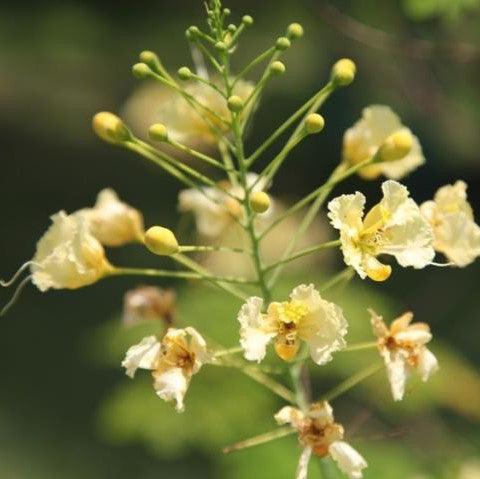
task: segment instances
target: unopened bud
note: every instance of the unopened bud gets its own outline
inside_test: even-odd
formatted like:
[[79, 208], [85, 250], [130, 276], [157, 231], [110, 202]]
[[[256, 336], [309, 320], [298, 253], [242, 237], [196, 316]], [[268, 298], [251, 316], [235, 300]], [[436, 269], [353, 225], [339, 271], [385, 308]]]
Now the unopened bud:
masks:
[[158, 123], [150, 126], [148, 133], [150, 138], [151, 139], [155, 141], [164, 142], [168, 140], [168, 133], [167, 129], [165, 125], [160, 123]]
[[225, 51], [229, 48], [228, 47], [226, 43], [222, 41], [218, 41], [215, 45], [215, 48], [220, 51]]
[[229, 24], [227, 28], [230, 33], [234, 33], [235, 32], [237, 28], [235, 24]]
[[225, 8], [224, 7], [223, 12], [225, 16], [230, 16], [231, 14], [231, 10], [229, 8]]
[[346, 86], [352, 83], [355, 77], [356, 71], [356, 67], [355, 63], [351, 60], [347, 58], [344, 58], [339, 60], [333, 65], [331, 73], [331, 78], [333, 82], [340, 86]]
[[92, 126], [95, 133], [103, 140], [115, 144], [121, 144], [131, 139], [131, 133], [120, 118], [112, 113], [108, 112], [99, 112], [93, 117]]
[[270, 70], [272, 74], [279, 76], [284, 74], [286, 70], [286, 68], [284, 64], [280, 61], [274, 61], [270, 66]]
[[134, 65], [133, 64], [132, 71], [133, 75], [139, 79], [143, 79], [147, 78], [151, 76], [152, 72], [151, 68], [145, 63], [138, 63]]
[[240, 112], [244, 105], [244, 101], [240, 97], [236, 95], [233, 95], [228, 98], [227, 103], [229, 110], [233, 112]]
[[254, 22], [252, 16], [248, 15], [244, 15], [242, 18], [242, 23], [247, 26], [251, 26]]
[[269, 209], [271, 202], [270, 198], [268, 194], [262, 191], [254, 191], [250, 196], [250, 204], [254, 212], [260, 214], [265, 213]]
[[188, 27], [185, 33], [188, 40], [192, 40], [195, 39], [200, 32], [199, 28], [196, 26], [191, 26], [189, 27]]
[[155, 53], [151, 51], [145, 50], [140, 53], [139, 57], [140, 61], [144, 63], [148, 66], [154, 71], [159, 72], [160, 70], [160, 62], [158, 57]]
[[299, 38], [303, 37], [304, 33], [304, 30], [302, 26], [298, 23], [293, 23], [288, 26], [287, 33], [288, 37], [293, 40], [299, 39]]
[[325, 124], [325, 120], [324, 119], [320, 114], [314, 113], [308, 115], [305, 120], [305, 131], [309, 134], [314, 134], [318, 133], [323, 130]]
[[380, 147], [377, 154], [378, 161], [387, 162], [400, 160], [410, 153], [413, 145], [413, 140], [411, 132], [406, 128], [394, 133], [387, 137], [387, 138]]
[[186, 81], [191, 79], [193, 75], [191, 71], [188, 67], [184, 66], [185, 67], [181, 67], [178, 71], [178, 75], [180, 79]]
[[144, 239], [145, 245], [149, 250], [155, 254], [163, 256], [169, 256], [178, 252], [180, 249], [176, 238], [173, 232], [166, 228], [158, 226], [153, 226], [146, 231]]
[[279, 37], [276, 42], [276, 48], [281, 51], [288, 50], [286, 49], [290, 48], [291, 44], [290, 40], [286, 37]]

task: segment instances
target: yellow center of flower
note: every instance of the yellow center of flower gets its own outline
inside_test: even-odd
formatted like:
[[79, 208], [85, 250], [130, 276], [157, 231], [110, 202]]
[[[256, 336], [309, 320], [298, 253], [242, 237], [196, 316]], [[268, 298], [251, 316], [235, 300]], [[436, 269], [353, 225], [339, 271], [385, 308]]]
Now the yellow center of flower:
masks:
[[285, 302], [281, 303], [278, 307], [278, 317], [282, 323], [293, 323], [296, 325], [308, 314], [308, 310], [307, 306], [302, 303], [294, 301], [289, 302]]

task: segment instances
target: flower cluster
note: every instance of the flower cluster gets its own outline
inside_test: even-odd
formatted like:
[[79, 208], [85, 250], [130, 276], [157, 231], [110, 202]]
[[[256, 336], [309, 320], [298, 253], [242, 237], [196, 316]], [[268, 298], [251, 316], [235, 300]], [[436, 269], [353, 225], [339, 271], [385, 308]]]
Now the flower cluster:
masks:
[[[465, 267], [480, 256], [480, 228], [475, 222], [462, 180], [439, 189], [433, 200], [418, 205], [400, 180], [425, 162], [420, 142], [388, 106], [374, 105], [363, 109], [362, 118], [345, 132], [340, 163], [325, 182], [297, 202], [283, 207], [267, 193], [277, 172], [301, 142], [322, 131], [326, 120], [316, 112], [334, 92], [354, 82], [356, 67], [350, 59], [341, 59], [332, 66], [330, 80], [251, 152], [244, 143], [249, 124], [269, 83], [286, 71], [281, 55], [303, 36], [303, 28], [295, 22], [271, 46], [235, 75], [231, 63], [241, 37], [254, 20], [247, 14], [238, 25], [225, 23], [231, 12], [217, 0], [207, 2], [207, 30], [191, 25], [185, 33], [197, 56], [200, 51], [214, 72], [210, 75], [201, 61], [196, 73], [184, 65], [172, 76], [155, 53], [144, 50], [132, 70], [136, 78], [152, 80], [166, 97], [155, 116], [147, 119], [148, 141], [139, 139], [116, 114], [100, 111], [93, 119], [94, 132], [104, 141], [144, 157], [183, 185], [177, 200], [180, 213], [193, 215], [202, 244], [183, 244], [171, 229], [158, 225], [145, 229], [142, 213], [120, 200], [112, 189], [100, 191], [95, 205], [69, 214], [62, 211], [52, 216], [52, 224], [37, 244], [35, 255], [4, 286], [11, 286], [27, 267], [32, 271], [13, 296], [30, 280], [43, 292], [52, 289], [77, 289], [111, 276], [132, 275], [152, 278], [197, 280], [213, 285], [237, 301], [239, 331], [232, 347], [225, 348], [192, 327], [180, 324], [175, 310], [183, 295], [146, 284], [129, 292], [124, 299], [124, 324], [161, 319], [158, 334], [148, 336], [129, 348], [121, 365], [132, 379], [139, 368], [151, 371], [155, 393], [164, 401], [174, 401], [177, 412], [184, 411], [189, 383], [204, 365], [233, 367], [290, 403], [274, 415], [279, 427], [271, 433], [271, 438], [297, 432], [301, 450], [296, 479], [306, 479], [310, 456], [331, 457], [349, 478], [360, 479], [367, 462], [344, 438], [343, 426], [335, 422], [329, 401], [375, 372], [383, 359], [395, 402], [404, 398], [407, 377], [416, 370], [424, 382], [439, 368], [436, 357], [426, 346], [433, 338], [427, 323], [412, 323], [412, 313], [403, 314], [387, 326], [381, 316], [370, 310], [371, 322], [376, 340], [366, 346], [379, 349], [377, 362], [316, 400], [310, 397], [305, 383], [311, 367], [322, 367], [343, 351], [365, 348], [347, 341], [349, 321], [340, 306], [328, 300], [330, 290], [357, 276], [380, 283], [390, 278], [393, 269], [387, 257], [393, 257], [399, 266], [420, 269], [440, 264], [434, 261], [438, 252], [448, 259], [447, 266]], [[275, 288], [285, 265], [330, 249], [342, 253], [346, 268], [321, 285], [300, 284], [286, 297]], [[360, 192], [342, 194], [329, 201], [327, 217], [340, 238], [298, 248], [334, 188], [357, 172], [363, 179], [388, 178], [381, 186], [382, 199], [367, 209], [367, 198]], [[183, 268], [157, 269], [113, 266], [107, 259], [104, 247], [118, 247], [135, 243]], [[227, 275], [218, 275], [192, 254], [237, 255], [250, 273], [242, 277], [226, 264]], [[293, 379], [293, 390], [267, 374], [259, 363], [269, 360], [269, 344]], [[278, 256], [271, 258], [270, 232], [280, 224], [289, 224], [282, 232], [286, 244]], [[258, 167], [260, 157], [292, 127], [293, 132], [263, 168]], [[263, 61], [267, 63], [264, 72], [254, 84], [244, 78]], [[228, 232], [235, 235], [247, 240], [234, 247], [221, 243]], [[259, 442], [253, 438], [226, 449], [233, 450]], [[201, 318], [205, 330], [213, 317]], [[295, 214], [300, 216], [294, 224], [289, 223]]]

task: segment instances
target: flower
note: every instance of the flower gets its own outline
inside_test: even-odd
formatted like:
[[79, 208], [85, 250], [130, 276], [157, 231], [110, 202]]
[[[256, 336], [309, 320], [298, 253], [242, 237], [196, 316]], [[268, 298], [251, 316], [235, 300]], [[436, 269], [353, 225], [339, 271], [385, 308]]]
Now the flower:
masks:
[[347, 332], [347, 322], [340, 307], [321, 298], [314, 284], [297, 286], [290, 294], [290, 301], [280, 302], [274, 302], [269, 305], [266, 314], [262, 313], [263, 301], [260, 297], [251, 297], [241, 308], [237, 318], [240, 323], [241, 346], [244, 350], [244, 356], [247, 360], [260, 362], [266, 354], [266, 345], [274, 339], [275, 350], [279, 357], [285, 360], [290, 360], [297, 354], [302, 340], [308, 344], [313, 361], [321, 366], [332, 359], [332, 353], [344, 348], [346, 344], [344, 338]]
[[323, 458], [329, 456], [335, 461], [342, 472], [352, 479], [358, 479], [363, 477], [362, 470], [367, 467], [367, 462], [356, 450], [343, 440], [344, 434], [344, 429], [342, 425], [335, 423], [332, 408], [326, 400], [311, 405], [306, 413], [290, 406], [283, 407], [275, 416], [277, 423], [281, 425], [289, 424], [298, 431], [300, 445], [303, 449], [298, 466], [296, 478], [303, 479], [307, 477], [308, 462], [312, 453]]
[[[400, 118], [388, 106], [378, 105], [372, 105], [362, 110], [362, 118], [345, 132], [343, 142], [343, 159], [352, 166], [374, 156], [388, 137], [397, 132], [403, 131], [411, 133], [409, 129], [402, 125]], [[373, 179], [383, 175], [392, 179], [400, 179], [425, 162], [421, 146], [417, 137], [411, 135], [413, 143], [410, 152], [402, 158], [395, 161], [387, 161], [367, 166], [359, 171], [360, 175], [367, 179]]]
[[142, 242], [144, 229], [143, 218], [139, 211], [120, 200], [114, 190], [108, 188], [103, 190], [98, 194], [96, 203], [93, 208], [86, 208], [78, 211], [77, 214], [84, 216], [88, 221], [91, 233], [104, 245], [109, 246], [120, 246], [132, 242]]
[[183, 400], [192, 376], [199, 371], [202, 365], [213, 360], [208, 352], [204, 338], [191, 326], [184, 329], [169, 328], [161, 342], [154, 336], [145, 337], [141, 342], [129, 348], [121, 365], [126, 368], [126, 373], [129, 377], [133, 378], [138, 368], [151, 370], [154, 381], [153, 387], [160, 398], [166, 401], [176, 400], [176, 410], [181, 413], [184, 409]]
[[443, 253], [447, 258], [459, 267], [463, 267], [473, 262], [480, 254], [480, 227], [475, 223], [472, 209], [467, 200], [467, 185], [462, 181], [458, 181], [451, 185], [446, 185], [438, 189], [433, 200], [423, 203], [420, 207], [422, 213], [432, 225], [435, 237], [434, 247], [436, 251]]
[[394, 256], [399, 264], [404, 267], [409, 266], [416, 268], [422, 268], [431, 263], [435, 255], [433, 247], [433, 231], [428, 221], [423, 217], [417, 204], [410, 198], [407, 188], [399, 183], [392, 180], [382, 183], [383, 199], [364, 216], [365, 196], [359, 192], [347, 195], [342, 195], [332, 200], [328, 205], [329, 212], [328, 216], [333, 226], [340, 231], [341, 246], [346, 264], [353, 267], [362, 278], [368, 277], [375, 281], [384, 281], [391, 275], [391, 267], [380, 262], [377, 258], [380, 254], [386, 254]]
[[[244, 193], [242, 189], [239, 185], [232, 185], [230, 182], [226, 181], [219, 184], [218, 188], [209, 187], [203, 188], [201, 192], [197, 189], [188, 189], [180, 191], [178, 199], [180, 212], [192, 212], [195, 216], [197, 229], [201, 235], [211, 238], [220, 236], [225, 230], [235, 222], [235, 218], [239, 219], [243, 217], [244, 213], [244, 209], [242, 205], [230, 195], [234, 195], [242, 201]], [[258, 175], [250, 172], [247, 176], [247, 186], [255, 185], [252, 192], [261, 191], [266, 187], [265, 183], [262, 179], [258, 180]], [[268, 216], [268, 212], [262, 216]], [[226, 190], [229, 194], [225, 193]]]
[[100, 243], [90, 232], [88, 223], [83, 217], [76, 215], [67, 215], [63, 210], [51, 216], [52, 224], [47, 231], [38, 242], [36, 252], [33, 258], [31, 267], [32, 275], [32, 281], [42, 292], [51, 288], [56, 289], [74, 289], [94, 283], [107, 274], [111, 267], [105, 257], [104, 249]]
[[432, 352], [425, 346], [432, 338], [429, 326], [425, 323], [410, 324], [413, 318], [413, 314], [408, 312], [395, 319], [388, 329], [382, 317], [370, 309], [373, 332], [378, 339], [378, 346], [380, 353], [384, 360], [394, 400], [398, 401], [402, 399], [404, 395], [406, 380], [412, 370], [417, 370], [421, 377], [423, 382], [427, 381], [432, 374], [438, 370], [438, 361]]

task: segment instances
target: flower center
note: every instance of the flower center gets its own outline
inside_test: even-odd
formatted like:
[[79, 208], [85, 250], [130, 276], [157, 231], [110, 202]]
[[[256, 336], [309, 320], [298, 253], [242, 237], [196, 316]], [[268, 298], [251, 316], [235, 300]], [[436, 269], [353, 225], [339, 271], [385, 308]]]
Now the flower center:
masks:
[[278, 310], [278, 316], [281, 322], [285, 324], [285, 327], [293, 327], [299, 323], [308, 313], [308, 308], [302, 303], [294, 301], [289, 302], [284, 302], [279, 305]]

